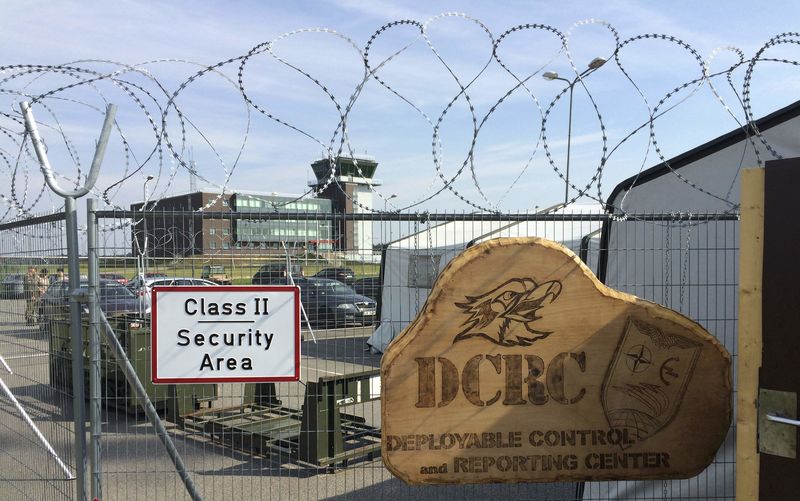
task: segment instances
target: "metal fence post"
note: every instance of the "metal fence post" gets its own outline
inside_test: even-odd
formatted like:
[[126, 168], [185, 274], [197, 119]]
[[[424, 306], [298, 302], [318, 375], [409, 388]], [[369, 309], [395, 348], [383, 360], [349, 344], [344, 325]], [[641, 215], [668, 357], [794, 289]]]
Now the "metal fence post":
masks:
[[[72, 339], [73, 381], [77, 467], [77, 491], [79, 501], [86, 501], [85, 450], [85, 410], [83, 380], [83, 344], [80, 305], [81, 297], [76, 293], [80, 285], [79, 254], [75, 200], [89, 193], [97, 178], [116, 112], [116, 106], [109, 105], [92, 164], [84, 186], [73, 190], [65, 190], [59, 186], [48, 160], [46, 150], [40, 137], [29, 103], [21, 102], [20, 107], [24, 116], [26, 127], [46, 181], [51, 190], [65, 199], [70, 295], [70, 335]], [[108, 343], [125, 374], [127, 380], [143, 403], [146, 415], [153, 425], [192, 500], [202, 500], [194, 485], [182, 460], [129, 360], [102, 311], [96, 304], [98, 283], [98, 276], [96, 221], [92, 219], [97, 217], [96, 202], [92, 201], [88, 205], [91, 211], [88, 217], [93, 227], [89, 232], [90, 243], [89, 247], [95, 249], [89, 267], [94, 266], [94, 272], [90, 271], [94, 277], [94, 294], [90, 294], [90, 301], [95, 300], [94, 306], [90, 310], [96, 322], [91, 326], [102, 327]], [[97, 392], [92, 394], [93, 415], [97, 404], [97, 419], [93, 422], [93, 457], [92, 494], [100, 494], [99, 443], [94, 440], [99, 438], [100, 431], [99, 394], [99, 364], [99, 355], [92, 350], [93, 368], [91, 378], [98, 378], [90, 387]], [[99, 340], [94, 338], [95, 349], [99, 352]]]
[[[70, 291], [73, 292], [80, 288], [80, 271], [76, 205], [76, 200], [90, 192], [97, 179], [116, 113], [116, 105], [108, 105], [101, 133], [96, 146], [94, 157], [83, 187], [67, 190], [60, 187], [49, 162], [45, 147], [39, 135], [38, 130], [29, 102], [23, 101], [20, 106], [25, 122], [26, 130], [29, 135], [46, 182], [50, 189], [65, 200], [65, 214], [69, 275], [68, 280]], [[85, 416], [83, 347], [81, 313], [77, 297], [70, 293], [70, 329], [72, 356], [73, 396], [76, 459], [77, 493], [78, 499], [82, 501], [86, 500], [86, 477], [85, 472], [86, 454], [85, 450], [86, 440], [85, 434], [86, 430]]]
[[[86, 491], [86, 458], [85, 449], [86, 445], [85, 428], [84, 375], [83, 344], [82, 327], [80, 305], [76, 296], [70, 294], [69, 300], [72, 367], [72, 383], [75, 435], [76, 469], [78, 499], [84, 501]], [[70, 292], [80, 288], [80, 272], [78, 246], [76, 200], [72, 197], [65, 197], [66, 233], [68, 256], [68, 280]]]
[[89, 342], [90, 376], [89, 382], [90, 390], [90, 444], [89, 457], [91, 469], [91, 499], [102, 500], [101, 469], [100, 459], [101, 449], [100, 441], [102, 432], [101, 409], [101, 379], [99, 299], [100, 295], [99, 282], [98, 232], [96, 215], [97, 205], [97, 200], [93, 198], [87, 198], [87, 244], [89, 292], [88, 297], [89, 321]]

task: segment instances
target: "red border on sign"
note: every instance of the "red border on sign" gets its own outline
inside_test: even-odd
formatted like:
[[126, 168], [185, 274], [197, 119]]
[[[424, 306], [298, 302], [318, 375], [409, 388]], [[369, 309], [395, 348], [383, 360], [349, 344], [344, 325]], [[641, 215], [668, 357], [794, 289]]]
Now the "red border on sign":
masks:
[[[300, 307], [299, 286], [244, 286], [157, 286], [152, 288], [151, 305], [151, 380], [153, 384], [180, 384], [213, 383], [247, 383], [270, 382], [291, 382], [300, 380], [300, 343], [301, 339], [300, 324]], [[159, 378], [157, 374], [157, 344], [158, 340], [157, 333], [157, 293], [162, 292], [194, 292], [192, 291], [209, 292], [246, 292], [255, 291], [294, 292], [295, 313], [294, 317], [295, 333], [295, 375], [265, 377], [222, 377], [200, 378]]]

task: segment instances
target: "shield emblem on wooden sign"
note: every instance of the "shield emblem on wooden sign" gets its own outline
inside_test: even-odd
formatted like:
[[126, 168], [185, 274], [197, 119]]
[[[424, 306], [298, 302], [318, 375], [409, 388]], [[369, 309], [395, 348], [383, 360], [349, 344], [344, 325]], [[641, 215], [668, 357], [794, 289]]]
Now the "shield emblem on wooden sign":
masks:
[[626, 431], [628, 439], [619, 445], [624, 449], [655, 434], [671, 421], [681, 404], [687, 384], [691, 378], [702, 344], [677, 334], [664, 333], [657, 327], [640, 320], [629, 319], [604, 382], [602, 403], [610, 428]]

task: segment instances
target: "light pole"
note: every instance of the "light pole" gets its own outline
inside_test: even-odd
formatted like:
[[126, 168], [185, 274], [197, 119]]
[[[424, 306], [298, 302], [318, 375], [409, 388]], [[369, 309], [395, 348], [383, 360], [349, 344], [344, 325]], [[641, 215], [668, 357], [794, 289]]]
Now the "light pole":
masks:
[[148, 240], [148, 234], [146, 212], [147, 203], [149, 195], [147, 189], [147, 183], [154, 179], [154, 175], [148, 175], [145, 180], [143, 186], [143, 202], [142, 206], [143, 224], [144, 234], [143, 239], [142, 262], [142, 271], [143, 279], [145, 278]]
[[396, 194], [391, 194], [391, 195], [385, 198], [384, 201], [384, 212], [387, 212], [387, 207], [388, 201], [394, 199], [395, 197], [396, 199], [398, 195]]
[[549, 81], [556, 80], [567, 82], [569, 89], [568, 135], [566, 166], [565, 179], [565, 195], [564, 204], [566, 205], [569, 200], [569, 176], [570, 162], [571, 140], [572, 115], [573, 105], [573, 98], [574, 86], [578, 80], [604, 65], [607, 60], [601, 57], [597, 57], [589, 62], [587, 69], [582, 72], [571, 81], [565, 78], [559, 76], [557, 72], [545, 72], [541, 75], [544, 79]]
[[[387, 205], [389, 200], [399, 197], [397, 194], [392, 194], [385, 198], [384, 199], [384, 214], [388, 213], [387, 212]], [[381, 225], [382, 245], [386, 244], [384, 231], [385, 225], [388, 222], [384, 220]], [[392, 230], [391, 223], [389, 220], [389, 241], [393, 240], [392, 239]]]

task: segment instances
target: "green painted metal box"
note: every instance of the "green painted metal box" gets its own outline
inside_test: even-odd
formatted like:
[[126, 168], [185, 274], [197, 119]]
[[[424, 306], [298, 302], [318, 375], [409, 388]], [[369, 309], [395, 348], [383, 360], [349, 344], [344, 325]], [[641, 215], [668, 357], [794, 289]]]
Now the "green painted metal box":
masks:
[[[156, 408], [165, 408], [170, 390], [169, 385], [153, 385], [150, 376], [151, 357], [151, 340], [149, 326], [145, 320], [131, 315], [120, 315], [108, 319], [146, 392]], [[101, 380], [103, 401], [107, 404], [134, 413], [141, 409], [141, 405], [132, 388], [127, 382], [121, 368], [105, 340], [101, 334]], [[45, 327], [49, 332], [49, 358], [50, 384], [71, 394], [72, 388], [72, 353], [68, 320], [64, 319], [49, 320]], [[199, 408], [202, 403], [217, 399], [217, 386], [213, 384], [190, 384], [188, 385], [175, 385], [175, 395], [181, 414]], [[82, 325], [84, 365], [84, 378], [85, 392], [88, 397], [89, 389], [88, 323]]]

